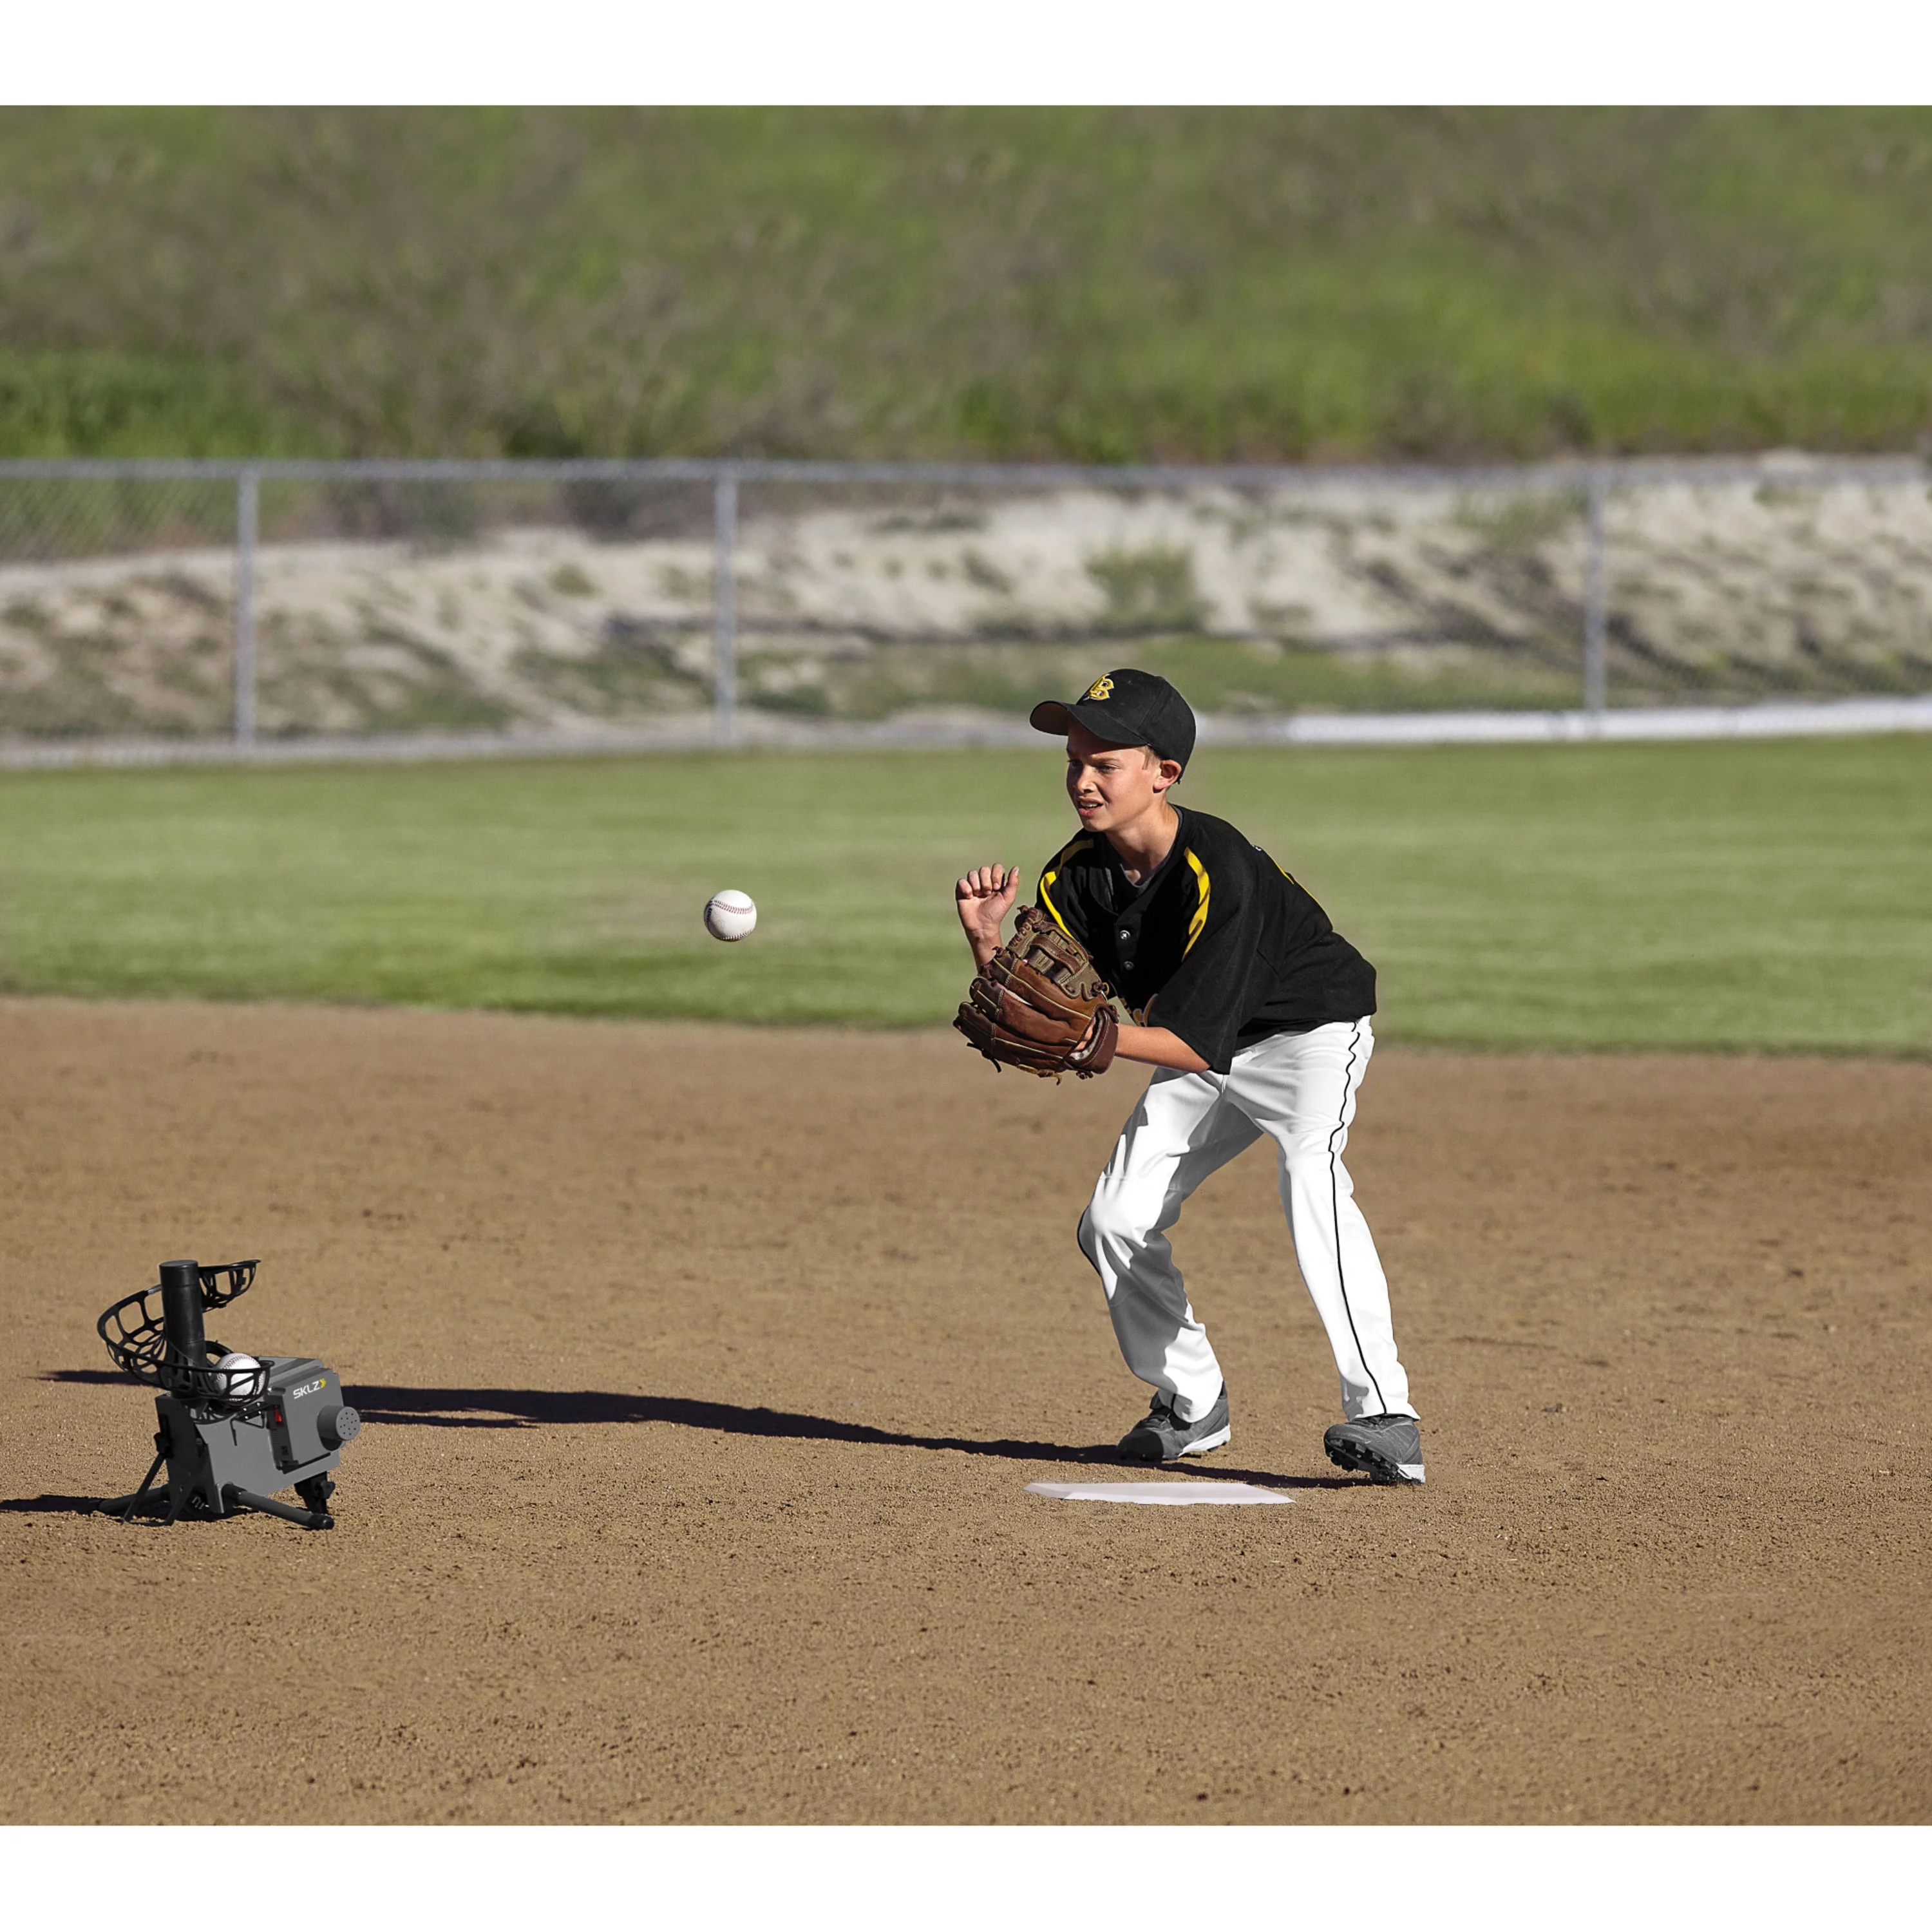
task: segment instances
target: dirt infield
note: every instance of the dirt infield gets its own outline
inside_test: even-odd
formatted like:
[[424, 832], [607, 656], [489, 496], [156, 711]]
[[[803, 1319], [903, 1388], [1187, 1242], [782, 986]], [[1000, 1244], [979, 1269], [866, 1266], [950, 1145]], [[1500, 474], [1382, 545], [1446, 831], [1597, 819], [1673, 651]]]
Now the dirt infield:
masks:
[[[1923, 1420], [1932, 1344], [1932, 1066], [1863, 1061], [1384, 1054], [1370, 1073], [1350, 1161], [1386, 1256], [1426, 1438], [1427, 1490], [1376, 1491], [1322, 1460], [1336, 1382], [1257, 1150], [1197, 1196], [1175, 1244], [1230, 1373], [1234, 1442], [1195, 1471], [1282, 1486], [1292, 1508], [1153, 1510], [1041, 1499], [1026, 1482], [1084, 1475], [1145, 1400], [1123, 1369], [1071, 1225], [1139, 1076], [1056, 1088], [991, 1072], [950, 1036], [846, 1036], [376, 1011], [0, 1002], [6, 1359], [0, 1371], [0, 1609], [8, 1640], [0, 1820], [37, 1821], [1924, 1821], [1932, 1819], [1932, 1470]], [[332, 1361], [370, 1422], [344, 1459], [338, 1530], [314, 1535], [264, 1519], [126, 1528], [73, 1507], [139, 1478], [153, 1420], [148, 1396], [107, 1374], [93, 1317], [174, 1254], [266, 1257], [253, 1294], [210, 1327], [235, 1344]]]

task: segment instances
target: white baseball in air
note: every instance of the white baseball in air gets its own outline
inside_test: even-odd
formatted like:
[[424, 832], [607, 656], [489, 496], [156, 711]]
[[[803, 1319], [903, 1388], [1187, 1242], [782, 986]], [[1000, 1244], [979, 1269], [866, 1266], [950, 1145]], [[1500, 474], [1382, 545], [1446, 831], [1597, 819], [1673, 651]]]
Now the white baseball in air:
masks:
[[715, 894], [704, 908], [704, 925], [715, 938], [728, 942], [738, 941], [749, 935], [756, 927], [758, 916], [756, 905], [748, 894], [736, 890], [727, 890]]
[[227, 1399], [238, 1401], [250, 1400], [261, 1392], [265, 1376], [259, 1360], [244, 1352], [232, 1352], [221, 1357], [215, 1366], [224, 1374], [224, 1392]]

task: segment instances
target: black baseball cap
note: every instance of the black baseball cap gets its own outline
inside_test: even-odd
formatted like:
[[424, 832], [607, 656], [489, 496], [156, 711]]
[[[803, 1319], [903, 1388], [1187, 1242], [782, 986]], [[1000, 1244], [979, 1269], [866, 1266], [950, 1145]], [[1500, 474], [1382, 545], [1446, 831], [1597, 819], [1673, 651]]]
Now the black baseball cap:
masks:
[[1096, 680], [1082, 697], [1070, 704], [1048, 700], [1034, 706], [1028, 721], [1036, 730], [1063, 736], [1076, 723], [1102, 742], [1121, 746], [1148, 745], [1162, 759], [1170, 758], [1185, 766], [1194, 748], [1197, 729], [1193, 713], [1178, 690], [1162, 676], [1127, 668], [1114, 670]]

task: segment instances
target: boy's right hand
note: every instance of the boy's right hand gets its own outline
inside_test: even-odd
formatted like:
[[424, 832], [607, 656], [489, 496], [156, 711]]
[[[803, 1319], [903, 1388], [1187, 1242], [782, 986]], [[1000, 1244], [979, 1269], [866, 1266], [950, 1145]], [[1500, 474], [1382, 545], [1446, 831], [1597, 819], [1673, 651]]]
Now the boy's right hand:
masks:
[[995, 865], [976, 867], [956, 882], [955, 906], [974, 956], [976, 967], [982, 969], [1000, 946], [1002, 922], [1016, 897], [1019, 874], [1017, 868]]

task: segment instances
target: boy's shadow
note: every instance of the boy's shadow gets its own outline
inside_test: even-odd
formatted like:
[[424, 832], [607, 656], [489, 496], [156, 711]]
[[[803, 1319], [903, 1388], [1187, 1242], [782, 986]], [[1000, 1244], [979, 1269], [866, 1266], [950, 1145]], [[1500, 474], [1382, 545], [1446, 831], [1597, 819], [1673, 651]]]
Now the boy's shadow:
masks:
[[[1126, 1463], [1112, 1444], [1080, 1446], [1010, 1438], [985, 1439], [912, 1433], [824, 1417], [696, 1399], [608, 1392], [376, 1386], [346, 1380], [344, 1390], [367, 1423], [460, 1429], [518, 1429], [533, 1426], [659, 1422], [743, 1436], [916, 1448], [1029, 1462], [1146, 1468]], [[1361, 1479], [1342, 1475], [1292, 1476], [1203, 1462], [1197, 1466], [1204, 1479], [1240, 1481], [1276, 1489], [1331, 1489], [1360, 1486]], [[126, 1378], [110, 1370], [58, 1370], [44, 1378], [66, 1383], [122, 1384]], [[0, 1502], [0, 1512], [46, 1508], [45, 1500]]]

